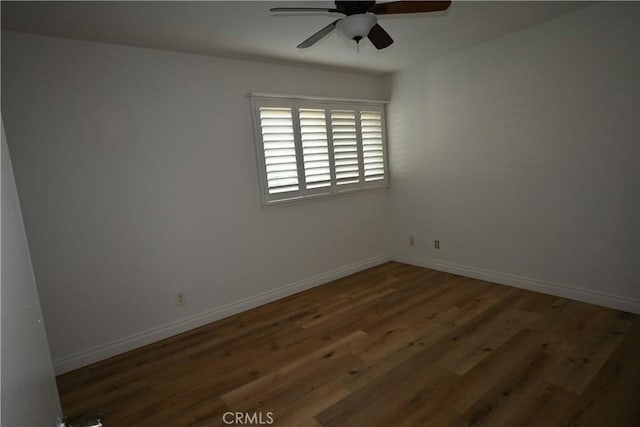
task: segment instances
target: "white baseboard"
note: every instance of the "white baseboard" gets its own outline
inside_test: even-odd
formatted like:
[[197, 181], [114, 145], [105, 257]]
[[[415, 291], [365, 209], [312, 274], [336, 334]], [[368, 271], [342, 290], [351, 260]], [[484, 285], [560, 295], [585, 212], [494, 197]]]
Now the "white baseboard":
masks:
[[450, 263], [438, 260], [403, 256], [392, 256], [391, 260], [403, 263], [424, 267], [436, 270], [510, 286], [579, 301], [603, 306], [633, 313], [640, 314], [640, 300], [583, 289], [577, 288], [555, 283], [520, 276]]
[[305, 279], [253, 296], [209, 310], [145, 331], [73, 354], [59, 358], [53, 361], [55, 374], [59, 375], [160, 340], [207, 324], [221, 319], [312, 288], [389, 261], [388, 256], [378, 256], [335, 269], [331, 271]]

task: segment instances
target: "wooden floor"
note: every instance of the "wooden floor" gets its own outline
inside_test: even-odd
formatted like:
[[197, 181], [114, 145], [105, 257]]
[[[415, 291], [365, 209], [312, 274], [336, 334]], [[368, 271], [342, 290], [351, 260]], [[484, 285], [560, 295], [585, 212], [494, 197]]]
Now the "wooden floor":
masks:
[[[640, 316], [426, 269], [391, 262], [354, 275], [58, 377], [58, 383], [65, 415], [74, 416], [91, 411], [102, 411], [106, 427], [207, 426], [225, 425], [223, 415], [228, 412], [248, 413], [253, 424], [273, 422], [277, 426], [450, 426], [471, 425], [502, 426], [640, 426]], [[235, 414], [226, 414], [228, 422]]]

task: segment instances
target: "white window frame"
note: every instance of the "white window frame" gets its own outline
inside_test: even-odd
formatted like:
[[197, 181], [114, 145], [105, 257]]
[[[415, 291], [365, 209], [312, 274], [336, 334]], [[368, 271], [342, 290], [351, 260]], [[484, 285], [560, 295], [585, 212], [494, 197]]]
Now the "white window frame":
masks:
[[[258, 171], [262, 204], [264, 207], [298, 202], [307, 200], [369, 190], [389, 187], [388, 151], [387, 146], [385, 105], [387, 101], [355, 100], [347, 99], [307, 97], [253, 93], [250, 94]], [[269, 194], [260, 116], [260, 107], [283, 108], [291, 108], [293, 120], [293, 129], [296, 151], [299, 190], [283, 193]], [[325, 109], [325, 120], [331, 179], [331, 183], [329, 187], [306, 189], [299, 109]], [[336, 185], [336, 178], [333, 139], [331, 122], [330, 118], [332, 110], [346, 110], [355, 112], [359, 171], [359, 179], [357, 183]], [[361, 130], [361, 112], [379, 112], [381, 117], [381, 132], [383, 159], [384, 178], [374, 181], [365, 181], [365, 172], [363, 158], [363, 148]]]

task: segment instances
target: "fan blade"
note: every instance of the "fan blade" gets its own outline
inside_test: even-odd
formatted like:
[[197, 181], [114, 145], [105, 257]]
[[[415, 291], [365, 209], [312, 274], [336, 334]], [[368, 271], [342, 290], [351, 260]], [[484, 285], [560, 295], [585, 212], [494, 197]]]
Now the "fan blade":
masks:
[[389, 46], [393, 43], [393, 40], [389, 34], [378, 24], [373, 26], [368, 35], [368, 37], [371, 42], [377, 49], [381, 49], [385, 48]]
[[448, 9], [452, 1], [396, 1], [392, 2], [376, 4], [373, 9], [373, 13], [377, 15], [390, 14], [415, 13], [419, 13], [441, 11]]
[[331, 13], [340, 12], [334, 8], [331, 9], [327, 8], [316, 8], [296, 7], [278, 7], [274, 8], [270, 8], [270, 12], [326, 12]]
[[334, 30], [338, 21], [340, 21], [340, 18], [328, 25], [317, 32], [296, 47], [301, 49], [306, 48], [311, 46]]

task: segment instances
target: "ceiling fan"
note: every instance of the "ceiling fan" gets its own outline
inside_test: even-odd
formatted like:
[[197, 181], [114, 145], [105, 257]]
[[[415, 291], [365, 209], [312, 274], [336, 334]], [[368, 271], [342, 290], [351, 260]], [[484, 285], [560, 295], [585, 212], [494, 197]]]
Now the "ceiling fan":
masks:
[[446, 10], [450, 5], [452, 1], [396, 1], [376, 4], [376, 1], [343, 1], [335, 0], [335, 8], [289, 7], [279, 7], [270, 9], [271, 12], [313, 12], [338, 13], [346, 16], [334, 21], [314, 34], [296, 47], [301, 48], [308, 48], [337, 28], [358, 44], [363, 37], [368, 37], [372, 44], [378, 49], [384, 49], [393, 43], [391, 36], [378, 24], [376, 15], [380, 15], [433, 12]]

